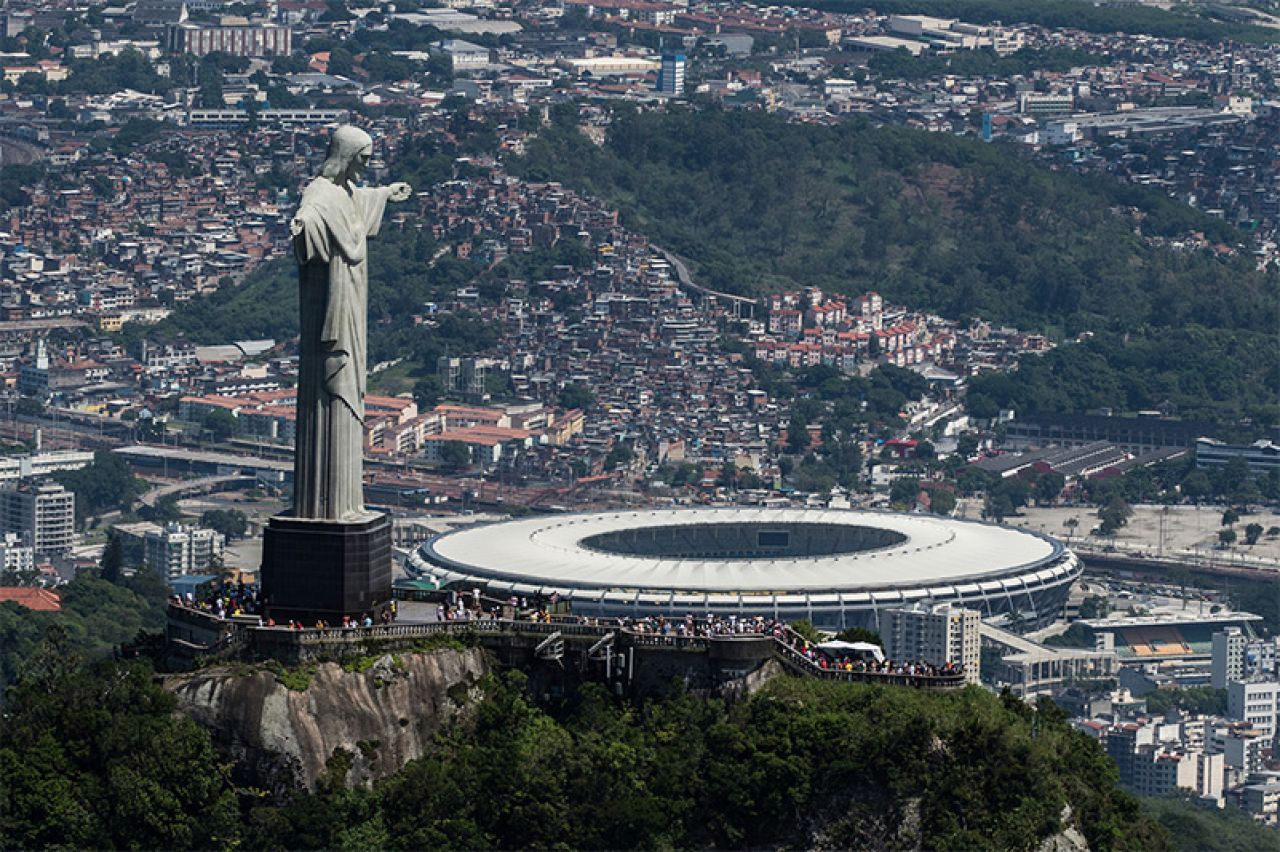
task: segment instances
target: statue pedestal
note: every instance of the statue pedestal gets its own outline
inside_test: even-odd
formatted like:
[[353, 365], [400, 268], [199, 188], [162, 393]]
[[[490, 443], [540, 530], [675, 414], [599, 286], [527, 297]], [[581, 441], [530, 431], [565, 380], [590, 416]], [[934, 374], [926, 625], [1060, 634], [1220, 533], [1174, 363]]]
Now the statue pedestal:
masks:
[[319, 619], [340, 627], [344, 614], [360, 620], [369, 614], [377, 622], [391, 599], [392, 559], [392, 522], [387, 514], [367, 513], [366, 517], [350, 521], [327, 521], [278, 516], [270, 518], [264, 534], [261, 586], [268, 613], [278, 623], [296, 619], [309, 627]]

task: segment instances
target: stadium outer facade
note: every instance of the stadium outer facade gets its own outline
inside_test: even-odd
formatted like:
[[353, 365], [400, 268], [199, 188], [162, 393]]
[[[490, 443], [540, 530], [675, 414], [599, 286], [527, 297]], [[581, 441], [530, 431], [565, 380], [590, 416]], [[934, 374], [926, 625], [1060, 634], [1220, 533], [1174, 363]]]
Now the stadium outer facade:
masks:
[[484, 588], [492, 596], [557, 596], [581, 616], [683, 616], [687, 613], [806, 619], [828, 630], [854, 625], [878, 628], [882, 611], [918, 603], [952, 603], [981, 611], [984, 617], [1013, 612], [1030, 625], [1045, 625], [1057, 615], [1083, 566], [1075, 554], [1054, 538], [1025, 530], [937, 516], [842, 510], [694, 508], [551, 515], [467, 528], [438, 536], [408, 554], [405, 567], [448, 588]]

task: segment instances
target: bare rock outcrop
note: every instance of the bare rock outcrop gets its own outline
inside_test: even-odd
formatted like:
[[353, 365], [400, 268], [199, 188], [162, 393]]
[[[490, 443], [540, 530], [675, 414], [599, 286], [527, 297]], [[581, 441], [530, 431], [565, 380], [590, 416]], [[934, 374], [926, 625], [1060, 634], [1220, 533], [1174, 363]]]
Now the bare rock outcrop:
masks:
[[211, 730], [216, 744], [242, 765], [250, 765], [261, 785], [274, 789], [292, 780], [311, 788], [337, 749], [353, 755], [350, 783], [367, 783], [394, 773], [409, 761], [421, 756], [440, 727], [461, 712], [477, 694], [476, 685], [489, 669], [482, 649], [445, 650], [421, 653], [387, 654], [354, 671], [335, 663], [322, 663], [282, 676], [265, 667], [230, 666], [213, 668], [169, 678], [165, 687], [176, 696], [180, 709]]

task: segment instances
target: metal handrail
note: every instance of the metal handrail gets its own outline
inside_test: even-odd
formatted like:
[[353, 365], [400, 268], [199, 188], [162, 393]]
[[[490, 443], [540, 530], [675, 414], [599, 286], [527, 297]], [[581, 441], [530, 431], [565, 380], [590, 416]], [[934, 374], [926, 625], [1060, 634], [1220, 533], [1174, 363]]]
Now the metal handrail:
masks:
[[[517, 636], [549, 636], [553, 634], [598, 639], [614, 632], [623, 633], [635, 647], [672, 648], [681, 650], [708, 651], [712, 642], [748, 639], [769, 640], [775, 658], [790, 670], [803, 676], [854, 682], [873, 682], [910, 686], [958, 686], [964, 683], [964, 673], [930, 675], [899, 672], [849, 671], [822, 667], [798, 649], [797, 644], [806, 640], [784, 625], [781, 636], [770, 633], [736, 633], [706, 636], [684, 636], [637, 631], [608, 624], [578, 624], [562, 621], [545, 622], [519, 619], [480, 618], [471, 620], [385, 625], [296, 629], [283, 626], [267, 627], [239, 625], [224, 633], [218, 640], [202, 649], [206, 653], [244, 643], [250, 633], [269, 639], [280, 639], [302, 645], [313, 645], [370, 640], [460, 635]], [[196, 616], [199, 621], [228, 623], [205, 611], [174, 605], [173, 609]]]

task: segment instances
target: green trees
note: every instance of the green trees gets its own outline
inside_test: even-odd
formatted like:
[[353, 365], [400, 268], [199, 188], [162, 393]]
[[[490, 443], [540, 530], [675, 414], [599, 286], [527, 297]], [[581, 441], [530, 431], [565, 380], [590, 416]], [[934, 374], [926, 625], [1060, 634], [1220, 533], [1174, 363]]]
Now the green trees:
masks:
[[[1185, 418], [1210, 420], [1228, 427], [1245, 416], [1264, 424], [1277, 422], [1277, 407], [1250, 390], [1280, 379], [1276, 338], [1245, 327], [1234, 333], [1226, 328], [1212, 329], [1191, 325], [1167, 329], [1156, 335], [1099, 333], [1084, 342], [1061, 346], [1037, 358], [1024, 359], [1013, 374], [988, 373], [972, 378], [968, 389], [971, 410], [976, 398], [990, 401], [992, 409], [1012, 408], [1022, 415], [1068, 412], [1083, 413], [1106, 406], [1122, 412], [1165, 407]], [[1231, 482], [1240, 488], [1250, 480], [1233, 470]]]
[[1247, 525], [1245, 529], [1245, 540], [1247, 545], [1252, 546], [1257, 544], [1263, 533], [1264, 529], [1262, 525], [1255, 522]]
[[838, 293], [875, 289], [891, 300], [957, 317], [978, 315], [1030, 329], [1052, 327], [1068, 337], [1088, 329], [1095, 337], [1027, 360], [1014, 375], [989, 374], [971, 380], [970, 414], [985, 419], [1008, 407], [1024, 413], [1170, 408], [1183, 417], [1265, 425], [1280, 422], [1280, 407], [1255, 390], [1280, 384], [1280, 343], [1276, 338], [1275, 273], [1259, 273], [1244, 254], [1226, 259], [1160, 249], [1135, 232], [1135, 222], [1107, 211], [1132, 207], [1142, 211], [1141, 233], [1166, 237], [1202, 229], [1229, 245], [1243, 242], [1240, 233], [1152, 191], [1045, 171], [1000, 149], [946, 136], [846, 122], [832, 128], [789, 124], [762, 114], [699, 112], [665, 115], [619, 111], [604, 148], [595, 147], [570, 126], [541, 132], [515, 170], [530, 178], [557, 179], [620, 205], [632, 226], [693, 261], [697, 278], [717, 289], [763, 291], [810, 283]]
[[23, 665], [39, 646], [48, 629], [61, 630], [71, 650], [86, 657], [98, 656], [123, 643], [133, 641], [141, 631], [158, 632], [163, 630], [166, 589], [163, 580], [151, 572], [140, 572], [134, 577], [113, 582], [100, 578], [92, 571], [82, 573], [59, 590], [62, 600], [62, 611], [57, 613], [33, 612], [12, 603], [0, 603], [0, 689], [14, 681]]
[[1033, 489], [1035, 500], [1038, 505], [1051, 505], [1056, 502], [1065, 485], [1065, 476], [1051, 470], [1038, 475], [1035, 479]]
[[570, 383], [561, 390], [558, 400], [559, 407], [566, 409], [577, 409], [584, 410], [593, 405], [595, 400], [594, 395], [588, 387], [580, 384]]
[[1105, 64], [1106, 60], [1094, 54], [1067, 48], [1037, 49], [1025, 48], [1001, 57], [993, 51], [979, 50], [958, 52], [944, 56], [929, 56], [915, 57], [904, 50], [875, 53], [869, 59], [867, 68], [880, 77], [898, 79], [919, 80], [951, 74], [969, 76], [1011, 77], [1017, 75], [1027, 75], [1036, 70], [1053, 71], [1065, 71], [1075, 66], [1090, 64]]
[[248, 527], [248, 520], [244, 512], [236, 509], [224, 510], [223, 509], [206, 510], [201, 516], [200, 520], [201, 526], [215, 530], [225, 536], [228, 541], [241, 538], [246, 534]]
[[809, 433], [807, 420], [798, 414], [794, 414], [789, 423], [786, 434], [786, 442], [788, 451], [792, 453], [800, 453], [805, 451], [810, 445], [812, 439]]
[[889, 498], [892, 505], [902, 508], [909, 508], [916, 500], [920, 492], [920, 479], [913, 477], [903, 477], [893, 481], [890, 486]]
[[619, 705], [593, 685], [549, 711], [534, 707], [523, 695], [521, 677], [491, 687], [471, 729], [448, 732], [431, 754], [369, 791], [323, 788], [314, 796], [299, 796], [282, 808], [256, 808], [251, 825], [271, 828], [253, 839], [254, 845], [339, 846], [346, 831], [388, 838], [395, 848], [568, 846], [578, 848], [813, 846], [819, 840], [843, 848], [878, 848], [904, 841], [902, 826], [910, 811], [917, 826], [905, 841], [926, 848], [1030, 848], [1058, 829], [1063, 806], [1070, 803], [1093, 849], [1157, 847], [1164, 836], [1115, 785], [1116, 770], [1097, 745], [1071, 730], [1051, 704], [1033, 708], [974, 689], [951, 695], [782, 679], [731, 710], [722, 704], [682, 695], [636, 708]]
[[149, 60], [136, 49], [126, 49], [115, 55], [105, 55], [97, 59], [71, 61], [69, 78], [61, 84], [61, 92], [68, 94], [108, 94], [126, 89], [151, 93], [158, 93], [167, 90], [171, 84], [168, 79], [157, 74]]
[[19, 398], [14, 407], [14, 411], [17, 415], [37, 417], [43, 415], [45, 411], [45, 404], [39, 398], [24, 396]]
[[238, 425], [238, 420], [231, 412], [221, 409], [217, 409], [207, 413], [200, 424], [213, 442], [218, 443], [224, 442], [237, 433]]
[[852, 642], [866, 642], [883, 647], [883, 640], [879, 634], [865, 628], [858, 627], [854, 627], [843, 630], [836, 634], [836, 639], [841, 641]]
[[1228, 697], [1227, 690], [1201, 686], [1181, 688], [1156, 690], [1146, 695], [1148, 712], [1165, 714], [1174, 709], [1180, 710], [1195, 714], [1224, 715], [1227, 711]]
[[1097, 595], [1088, 595], [1082, 602], [1080, 608], [1080, 618], [1085, 619], [1091, 619], [1106, 618], [1110, 608], [1106, 596]]
[[117, 583], [121, 580], [124, 563], [123, 544], [118, 534], [112, 532], [109, 536], [100, 561], [99, 573], [101, 578], [108, 582]]
[[617, 442], [611, 448], [605, 459], [604, 465], [606, 470], [612, 470], [629, 465], [635, 459], [635, 454], [634, 450], [630, 444], [623, 442]]
[[1229, 807], [1222, 811], [1207, 809], [1180, 795], [1159, 799], [1145, 798], [1140, 800], [1143, 813], [1167, 831], [1172, 843], [1171, 848], [1184, 852], [1236, 852], [1240, 850], [1280, 850], [1280, 841], [1273, 830], [1255, 822], [1241, 810]]
[[1007, 517], [1015, 514], [1018, 510], [1027, 505], [1032, 489], [1026, 480], [1019, 477], [1000, 478], [982, 476], [980, 471], [974, 471], [972, 475], [965, 477], [958, 477], [958, 484], [964, 489], [986, 489], [983, 512], [983, 517], [1001, 522]]
[[[542, 708], [529, 700], [524, 675], [509, 672], [482, 685], [484, 696], [463, 719], [443, 730], [424, 757], [374, 785], [347, 787], [352, 755], [336, 751], [313, 792], [295, 790], [282, 801], [246, 790], [239, 801], [203, 730], [179, 714], [143, 664], [105, 663], [84, 668], [55, 635], [31, 658], [9, 702], [0, 740], [0, 841], [5, 847], [70, 846], [290, 849], [813, 847], [880, 848], [904, 843], [925, 848], [1033, 848], [1060, 828], [1060, 815], [1068, 804], [1092, 849], [1155, 848], [1168, 839], [1116, 785], [1116, 770], [1097, 744], [1071, 729], [1049, 701], [1034, 707], [973, 688], [950, 694], [782, 678], [734, 706], [681, 693], [637, 706], [621, 703], [591, 683]], [[845, 638], [877, 642], [875, 635], [857, 631]]]
[[1109, 503], [1098, 511], [1098, 516], [1101, 522], [1099, 526], [1099, 533], [1104, 536], [1113, 536], [1119, 529], [1127, 524], [1128, 519], [1133, 513], [1132, 508], [1119, 496], [1113, 498]]
[[146, 515], [151, 522], [162, 525], [181, 521], [183, 514], [180, 507], [177, 495], [167, 494], [158, 498], [150, 509], [146, 511]]
[[442, 446], [440, 452], [441, 462], [445, 469], [452, 472], [460, 472], [468, 468], [471, 463], [471, 453], [466, 444], [456, 441], [448, 441]]
[[134, 477], [127, 465], [120, 457], [110, 451], [100, 450], [95, 453], [93, 463], [79, 470], [57, 472], [53, 478], [76, 494], [76, 511], [79, 518], [94, 517], [111, 510], [128, 510], [134, 501], [146, 488], [146, 483]]
[[957, 504], [957, 499], [954, 492], [941, 488], [936, 488], [930, 491], [930, 510], [935, 514], [946, 516], [950, 515], [954, 511]]
[[5, 726], [0, 727], [0, 844], [8, 848], [66, 847], [209, 848], [228, 846], [238, 833], [236, 799], [205, 732], [190, 718], [174, 714], [175, 700], [154, 683], [147, 665], [109, 663], [83, 668], [65, 636], [54, 630], [26, 665], [6, 704]]
[[[1099, 33], [1120, 32], [1215, 42], [1231, 39], [1263, 44], [1275, 41], [1275, 34], [1261, 27], [1247, 24], [1228, 24], [1180, 12], [1170, 12], [1153, 7], [1097, 6], [1078, 0], [885, 0], [876, 7], [881, 14], [925, 13], [929, 15], [950, 16], [977, 23], [1030, 23], [1050, 27], [1066, 27]], [[861, 10], [856, 0], [804, 0], [795, 5], [856, 14]]]

